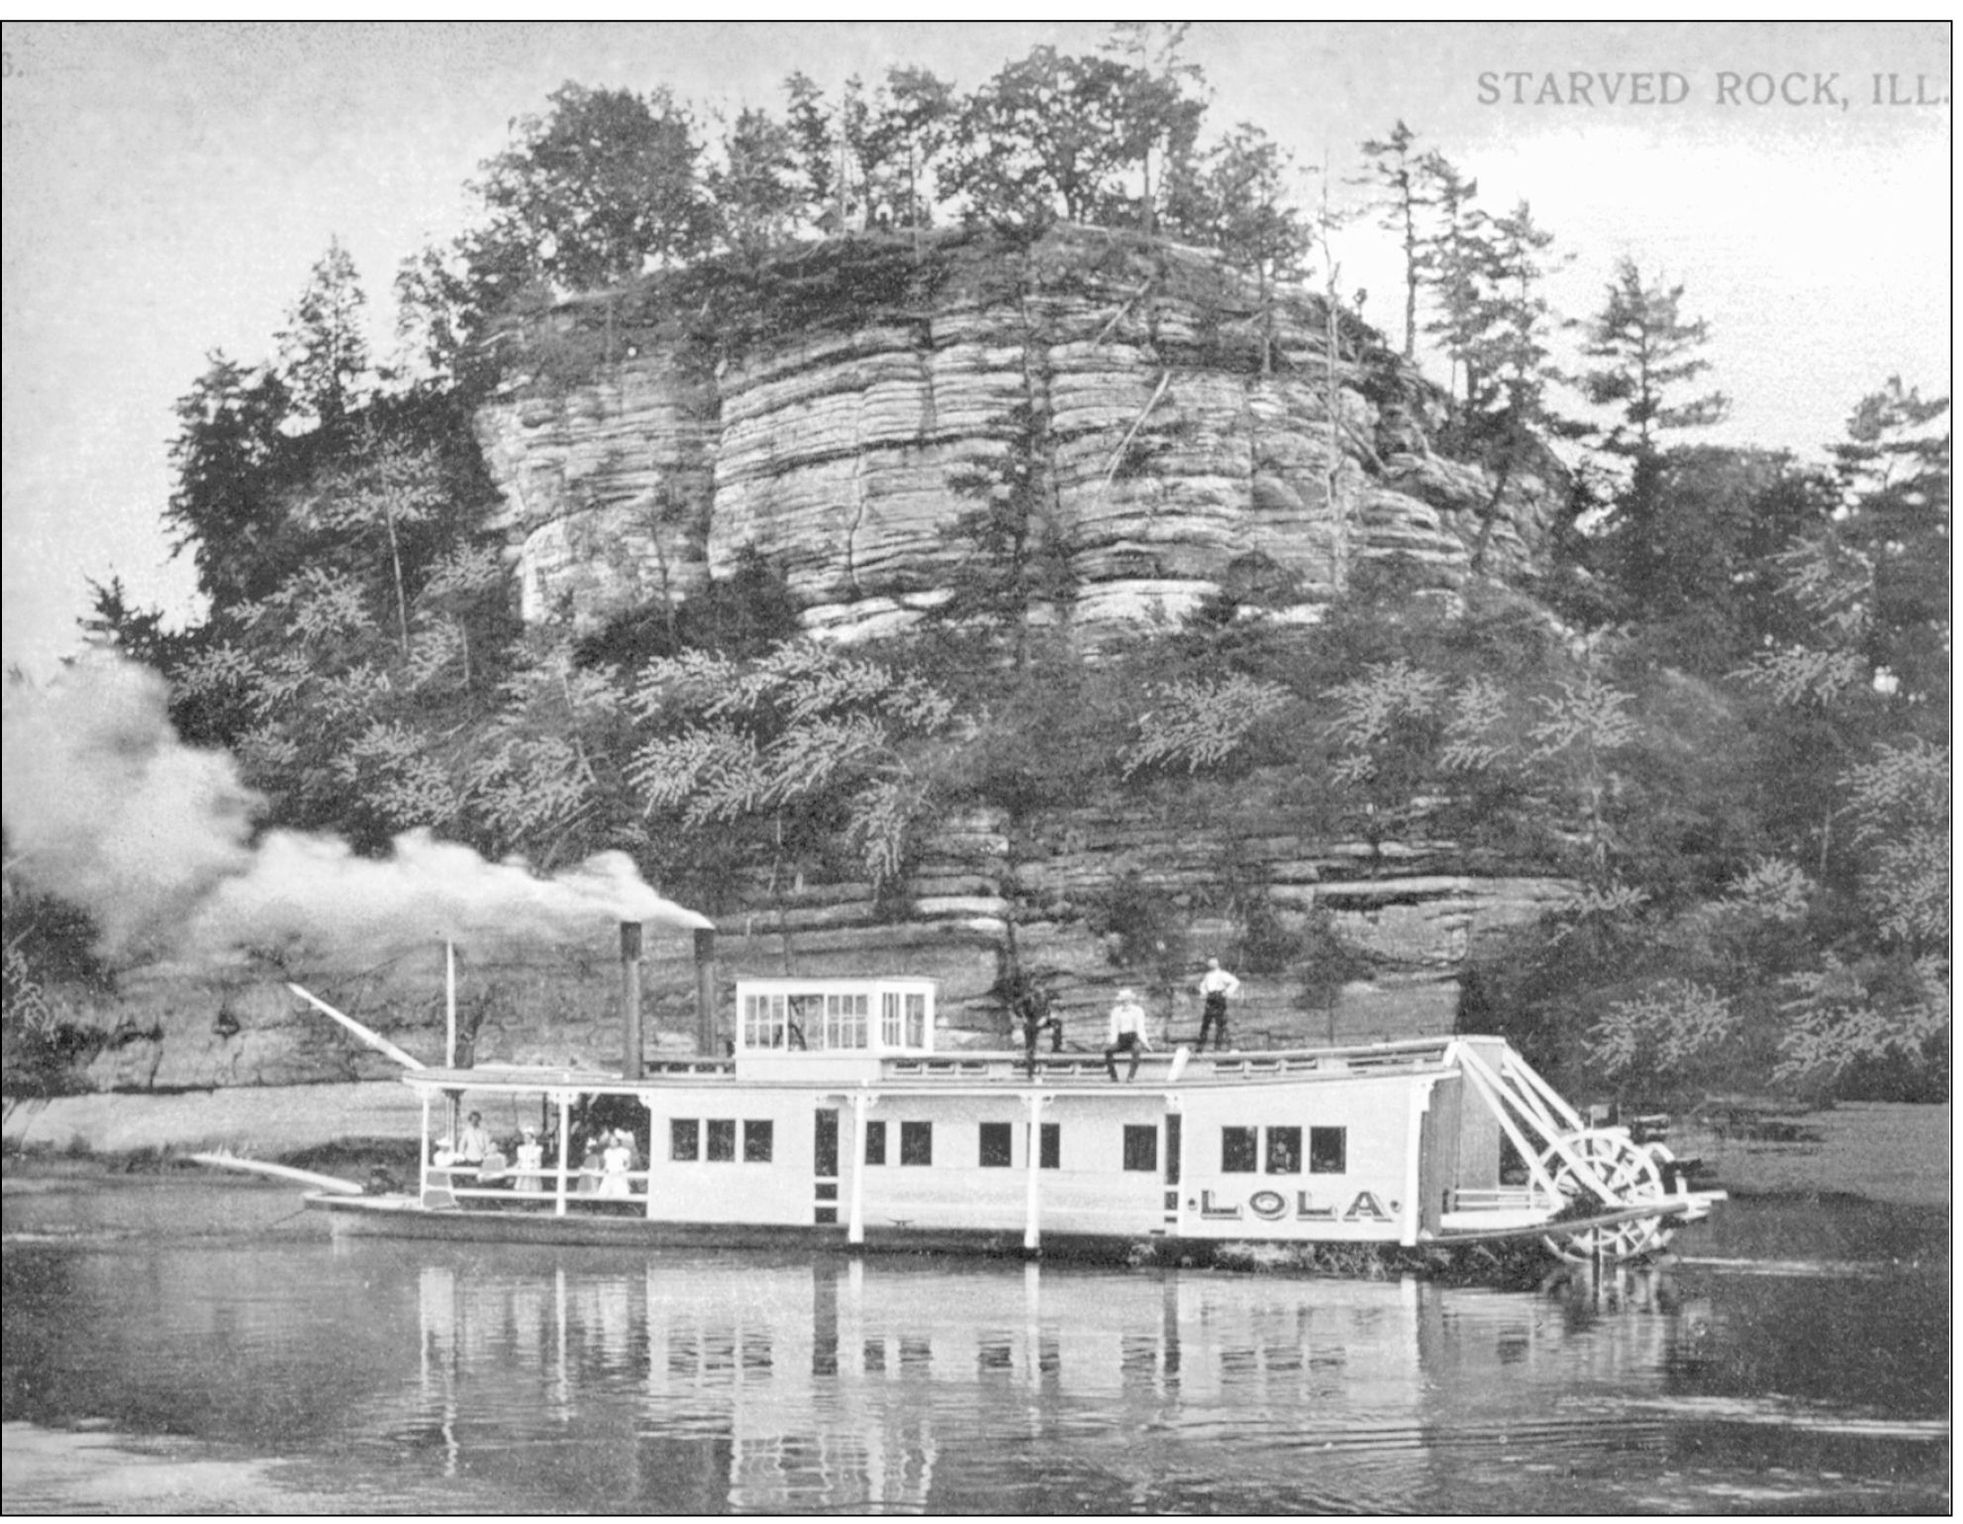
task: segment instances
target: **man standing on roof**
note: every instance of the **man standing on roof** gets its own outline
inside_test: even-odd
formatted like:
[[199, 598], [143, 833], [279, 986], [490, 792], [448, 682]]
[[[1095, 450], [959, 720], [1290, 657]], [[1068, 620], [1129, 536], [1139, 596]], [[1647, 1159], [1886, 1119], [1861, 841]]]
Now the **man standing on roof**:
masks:
[[1118, 1000], [1110, 1012], [1109, 1045], [1103, 1054], [1110, 1077], [1115, 1082], [1118, 1077], [1114, 1060], [1116, 1053], [1127, 1051], [1131, 1054], [1127, 1081], [1135, 1079], [1143, 1052], [1151, 1049], [1145, 1034], [1145, 1012], [1134, 991], [1128, 988], [1120, 991]]
[[1225, 1051], [1228, 1045], [1228, 1000], [1240, 990], [1240, 982], [1237, 977], [1221, 968], [1218, 958], [1208, 960], [1207, 972], [1201, 978], [1198, 988], [1203, 1000], [1203, 1014], [1199, 1036], [1193, 1052], [1203, 1052], [1209, 1032], [1216, 1032], [1216, 1051]]

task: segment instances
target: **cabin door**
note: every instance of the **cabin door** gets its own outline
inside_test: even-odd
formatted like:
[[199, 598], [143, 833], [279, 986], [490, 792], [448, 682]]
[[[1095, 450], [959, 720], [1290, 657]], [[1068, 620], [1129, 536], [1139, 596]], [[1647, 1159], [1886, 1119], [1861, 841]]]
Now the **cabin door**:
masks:
[[837, 1224], [838, 1220], [839, 1174], [839, 1109], [820, 1107], [814, 1113], [814, 1222], [819, 1225]]
[[1165, 1122], [1164, 1224], [1168, 1233], [1177, 1236], [1180, 1225], [1181, 1160], [1182, 1144], [1182, 1115], [1177, 1112], [1167, 1112]]

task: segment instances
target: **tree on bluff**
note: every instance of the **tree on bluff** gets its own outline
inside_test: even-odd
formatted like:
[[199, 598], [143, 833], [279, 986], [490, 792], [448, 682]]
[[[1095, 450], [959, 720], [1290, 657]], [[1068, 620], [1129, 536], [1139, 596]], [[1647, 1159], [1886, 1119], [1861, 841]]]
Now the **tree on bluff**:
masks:
[[278, 548], [285, 520], [269, 480], [284, 443], [281, 427], [289, 415], [290, 397], [283, 382], [264, 368], [247, 368], [214, 350], [203, 374], [176, 406], [179, 430], [169, 452], [177, 483], [162, 518], [177, 537], [173, 553], [192, 550], [200, 589], [220, 604], [264, 595], [281, 576]]
[[363, 316], [367, 301], [351, 257], [336, 238], [311, 272], [307, 286], [289, 315], [287, 328], [277, 336], [280, 359], [279, 373], [293, 404], [325, 430], [338, 428], [361, 401], [372, 370]]
[[696, 174], [700, 149], [690, 116], [663, 87], [644, 97], [627, 90], [589, 89], [569, 82], [550, 97], [551, 112], [515, 122], [516, 144], [483, 165], [482, 198], [507, 237], [527, 250], [540, 274], [573, 289], [594, 289], [638, 275], [648, 260], [668, 262], [690, 258], [706, 246], [711, 219]]
[[1414, 361], [1418, 294], [1423, 266], [1419, 228], [1419, 215], [1428, 204], [1423, 156], [1414, 153], [1416, 135], [1401, 118], [1385, 138], [1366, 140], [1361, 149], [1369, 158], [1366, 176], [1357, 183], [1374, 188], [1380, 197], [1373, 205], [1380, 214], [1381, 226], [1399, 236], [1405, 267], [1405, 324], [1403, 354], [1407, 362]]
[[1647, 282], [1632, 259], [1621, 259], [1602, 310], [1588, 322], [1584, 354], [1598, 364], [1580, 376], [1580, 387], [1590, 403], [1618, 408], [1619, 419], [1601, 433], [1600, 448], [1641, 461], [1656, 456], [1659, 432], [1711, 425], [1721, 420], [1729, 404], [1721, 392], [1683, 398], [1679, 389], [1711, 368], [1699, 352], [1709, 338], [1708, 323], [1682, 316], [1683, 285], [1668, 288]]
[[1201, 158], [1182, 160], [1170, 186], [1167, 221], [1178, 231], [1219, 248], [1229, 266], [1255, 275], [1261, 340], [1260, 371], [1265, 376], [1274, 368], [1275, 312], [1279, 287], [1299, 279], [1314, 242], [1314, 232], [1289, 193], [1295, 170], [1289, 155], [1258, 126], [1242, 122]]
[[1597, 559], [1613, 584], [1632, 607], [1647, 607], [1663, 574], [1666, 551], [1659, 532], [1665, 452], [1662, 434], [1719, 422], [1729, 403], [1719, 391], [1686, 396], [1684, 389], [1711, 368], [1701, 352], [1708, 339], [1708, 324], [1682, 315], [1683, 286], [1667, 287], [1647, 281], [1632, 259], [1622, 258], [1602, 309], [1587, 323], [1583, 353], [1594, 365], [1580, 374], [1575, 383], [1589, 403], [1614, 409], [1612, 420], [1593, 431], [1598, 449], [1629, 462], [1629, 479], [1619, 492]]
[[1134, 220], [1125, 211], [1138, 203], [1124, 191], [1122, 175], [1132, 166], [1146, 163], [1155, 145], [1168, 140], [1191, 143], [1202, 106], [1181, 96], [1175, 79], [1151, 75], [1113, 58], [1063, 55], [1046, 45], [1004, 68], [969, 99], [957, 137], [960, 144], [941, 180], [945, 192], [967, 196], [974, 217], [1039, 227], [1059, 214], [1075, 222]]

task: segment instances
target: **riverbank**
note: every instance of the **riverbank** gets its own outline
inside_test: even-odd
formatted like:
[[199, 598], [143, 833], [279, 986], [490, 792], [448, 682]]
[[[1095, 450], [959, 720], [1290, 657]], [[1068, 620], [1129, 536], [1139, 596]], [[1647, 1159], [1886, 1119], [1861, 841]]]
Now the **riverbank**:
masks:
[[[166, 1094], [113, 1093], [7, 1102], [0, 1129], [10, 1172], [27, 1162], [67, 1159], [128, 1163], [221, 1148], [257, 1158], [317, 1164], [338, 1153], [358, 1158], [367, 1150], [387, 1159], [414, 1148], [421, 1108], [409, 1088], [390, 1081], [282, 1087], [244, 1087]], [[1951, 1197], [1952, 1161], [1951, 1106], [1854, 1103], [1800, 1117], [1799, 1141], [1747, 1140], [1684, 1127], [1673, 1133], [1670, 1144], [1678, 1155], [1701, 1157], [1716, 1182], [1739, 1195], [1845, 1194], [1899, 1205], [1948, 1206]]]
[[279, 1159], [357, 1140], [414, 1144], [419, 1134], [421, 1108], [414, 1093], [401, 1083], [388, 1081], [299, 1086], [241, 1087], [159, 1094], [106, 1093], [45, 1099], [9, 1099], [0, 1123], [0, 1140], [10, 1157], [106, 1157], [121, 1160], [221, 1149], [264, 1159]]
[[1669, 1143], [1679, 1156], [1700, 1158], [1717, 1182], [1739, 1195], [1779, 1195], [1844, 1194], [1899, 1205], [1948, 1207], [1952, 1195], [1953, 1149], [1951, 1106], [1856, 1102], [1791, 1118], [1798, 1140], [1784, 1141], [1727, 1137], [1699, 1128], [1673, 1128]]

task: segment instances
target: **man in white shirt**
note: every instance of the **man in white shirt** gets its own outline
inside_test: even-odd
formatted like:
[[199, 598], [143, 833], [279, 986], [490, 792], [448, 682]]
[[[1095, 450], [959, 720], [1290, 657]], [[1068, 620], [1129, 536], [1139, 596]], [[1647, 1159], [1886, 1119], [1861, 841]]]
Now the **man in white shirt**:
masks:
[[458, 1164], [480, 1168], [491, 1149], [492, 1141], [489, 1132], [483, 1125], [481, 1113], [472, 1111], [457, 1138], [456, 1153]]
[[1208, 959], [1208, 969], [1199, 982], [1198, 988], [1203, 1000], [1202, 1024], [1194, 1052], [1198, 1053], [1204, 1050], [1209, 1031], [1216, 1034], [1216, 1051], [1225, 1051], [1228, 1045], [1228, 999], [1239, 992], [1240, 982], [1236, 976], [1222, 969], [1218, 959]]
[[1151, 1049], [1145, 1034], [1145, 1012], [1132, 989], [1123, 989], [1109, 1015], [1109, 1045], [1103, 1054], [1111, 1080], [1115, 1082], [1118, 1077], [1114, 1060], [1116, 1053], [1127, 1051], [1131, 1054], [1127, 1081], [1135, 1079], [1143, 1052]]

